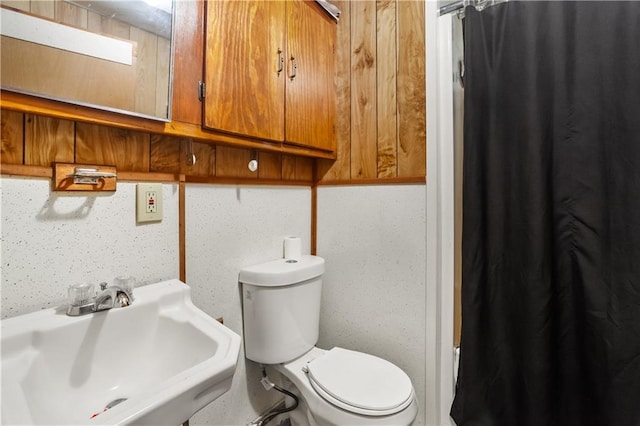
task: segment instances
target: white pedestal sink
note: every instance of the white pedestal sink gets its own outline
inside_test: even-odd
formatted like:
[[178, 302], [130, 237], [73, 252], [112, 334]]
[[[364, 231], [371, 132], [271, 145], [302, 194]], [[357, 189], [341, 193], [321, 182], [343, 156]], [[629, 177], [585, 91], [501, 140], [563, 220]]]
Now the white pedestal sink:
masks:
[[[64, 308], [47, 309], [1, 321], [2, 424], [93, 425], [137, 424], [178, 426], [229, 389], [236, 367], [241, 341], [239, 336], [194, 306], [191, 301], [189, 287], [177, 279], [135, 288], [135, 302], [130, 306], [74, 317], [66, 316]], [[106, 411], [105, 407], [119, 399], [126, 399]]]

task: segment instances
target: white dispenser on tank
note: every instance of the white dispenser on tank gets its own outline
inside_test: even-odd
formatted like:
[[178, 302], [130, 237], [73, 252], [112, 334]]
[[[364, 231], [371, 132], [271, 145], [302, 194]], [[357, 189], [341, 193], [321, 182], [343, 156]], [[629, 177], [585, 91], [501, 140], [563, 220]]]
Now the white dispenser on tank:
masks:
[[290, 386], [289, 390], [300, 397], [300, 406], [290, 413], [292, 425], [410, 425], [417, 413], [415, 394], [410, 378], [398, 367], [388, 361], [368, 354], [336, 347], [326, 350], [315, 347], [318, 339], [322, 282], [322, 276], [325, 270], [325, 260], [317, 256], [303, 255], [298, 260], [280, 259], [242, 269], [238, 277], [242, 287], [245, 356], [252, 361], [269, 365], [282, 374]]

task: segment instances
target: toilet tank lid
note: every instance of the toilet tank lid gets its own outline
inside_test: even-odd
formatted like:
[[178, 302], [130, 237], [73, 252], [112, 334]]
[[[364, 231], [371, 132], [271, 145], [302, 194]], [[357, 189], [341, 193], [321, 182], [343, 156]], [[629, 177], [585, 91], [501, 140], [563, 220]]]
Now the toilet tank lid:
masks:
[[299, 260], [295, 261], [280, 259], [244, 268], [239, 272], [239, 282], [252, 285], [269, 287], [290, 285], [312, 279], [320, 276], [324, 273], [325, 267], [325, 262], [323, 258], [311, 255], [303, 255]]

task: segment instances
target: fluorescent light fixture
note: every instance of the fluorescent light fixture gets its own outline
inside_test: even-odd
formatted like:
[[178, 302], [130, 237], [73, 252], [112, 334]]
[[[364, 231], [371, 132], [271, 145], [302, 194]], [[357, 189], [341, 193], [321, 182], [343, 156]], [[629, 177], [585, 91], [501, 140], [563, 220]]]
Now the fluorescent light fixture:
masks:
[[127, 65], [133, 65], [133, 43], [128, 41], [97, 34], [26, 14], [3, 8], [0, 12], [1, 21], [0, 26], [0, 31], [2, 35], [22, 40], [93, 57]]

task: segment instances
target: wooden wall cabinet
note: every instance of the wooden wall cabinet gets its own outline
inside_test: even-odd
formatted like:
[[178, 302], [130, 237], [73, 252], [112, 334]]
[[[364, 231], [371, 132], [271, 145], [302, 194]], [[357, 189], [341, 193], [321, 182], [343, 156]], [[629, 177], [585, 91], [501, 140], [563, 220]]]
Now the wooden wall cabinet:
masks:
[[207, 1], [205, 48], [205, 90], [203, 127], [233, 134], [332, 152], [336, 150], [334, 65], [336, 30], [336, 24], [314, 1], [292, 0], [284, 1]]

